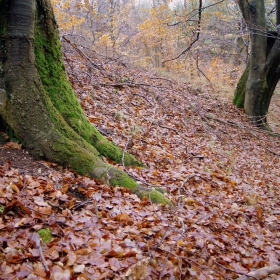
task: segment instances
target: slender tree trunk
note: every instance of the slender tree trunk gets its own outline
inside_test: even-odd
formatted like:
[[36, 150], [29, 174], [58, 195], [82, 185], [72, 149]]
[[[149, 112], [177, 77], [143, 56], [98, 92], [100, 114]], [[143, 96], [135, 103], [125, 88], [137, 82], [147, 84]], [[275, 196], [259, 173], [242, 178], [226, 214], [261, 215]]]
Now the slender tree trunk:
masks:
[[[140, 196], [150, 193], [144, 188], [139, 187], [135, 181], [124, 172], [106, 163], [99, 157], [100, 153], [120, 162], [122, 155], [122, 151], [102, 136], [90, 123], [87, 119], [72, 90], [65, 73], [57, 27], [49, 0], [0, 0], [0, 102], [0, 115], [6, 125], [13, 131], [30, 153], [36, 157], [44, 158], [71, 168], [82, 174], [97, 178], [108, 184], [113, 186], [117, 185], [127, 187]], [[169, 201], [157, 191], [153, 191], [149, 196], [156, 201], [169, 203]], [[130, 155], [126, 155], [126, 163], [142, 164]]]

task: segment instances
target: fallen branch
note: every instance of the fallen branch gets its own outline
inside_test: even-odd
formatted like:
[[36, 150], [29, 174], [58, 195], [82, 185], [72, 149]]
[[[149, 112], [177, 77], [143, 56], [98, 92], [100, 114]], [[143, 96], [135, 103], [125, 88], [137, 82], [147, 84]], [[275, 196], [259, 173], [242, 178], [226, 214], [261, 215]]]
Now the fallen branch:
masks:
[[236, 279], [237, 280], [244, 280], [259, 279], [263, 279], [267, 277], [272, 274], [275, 274], [280, 273], [280, 264], [278, 264], [276, 265], [269, 266], [267, 267], [261, 268], [255, 271], [253, 271], [247, 274]]
[[188, 176], [182, 183], [180, 187], [178, 189], [179, 195], [178, 204], [180, 207], [182, 200], [181, 189], [183, 189], [185, 184], [192, 178], [196, 176], [196, 174], [191, 174], [193, 175]]
[[205, 158], [205, 156], [198, 156], [192, 153], [191, 152], [191, 156], [190, 156], [183, 162], [186, 163], [189, 159], [196, 158], [200, 159], [200, 160]]
[[120, 83], [109, 84], [103, 83], [98, 84], [101, 86], [116, 87], [125, 87], [123, 86], [136, 87], [141, 86], [146, 87], [159, 88], [164, 89], [168, 89], [167, 87], [159, 86], [148, 84], [141, 83], [127, 82], [122, 82]]
[[74, 44], [68, 39], [67, 40], [66, 36], [62, 36], [62, 39], [72, 46], [81, 56], [82, 57], [91, 63], [91, 65], [103, 72], [106, 72], [104, 68], [100, 65], [98, 65], [92, 60], [82, 51]]
[[[215, 262], [215, 263], [224, 269], [228, 271], [230, 271], [234, 273], [245, 275], [248, 275], [246, 273], [238, 272], [235, 271], [235, 270], [228, 268], [216, 261]], [[253, 276], [250, 278], [256, 279], [254, 280], [259, 280]]]
[[100, 86], [104, 86], [117, 87], [125, 87], [123, 86], [135, 87], [139, 86], [138, 84], [130, 83], [118, 83], [112, 84], [100, 83]]
[[206, 114], [204, 116], [205, 118], [214, 120], [223, 124], [231, 125], [236, 126], [242, 128], [244, 128], [244, 126], [239, 124], [232, 121], [228, 121], [220, 119], [210, 115]]
[[188, 141], [186, 138], [186, 137], [183, 136], [179, 131], [174, 128], [166, 126], [159, 124], [158, 125], [159, 127], [167, 129], [174, 131], [174, 132], [185, 140]]
[[69, 209], [74, 210], [76, 210], [81, 207], [93, 201], [93, 199], [91, 198], [87, 200], [82, 202], [78, 203], [71, 207], [69, 207]]
[[40, 241], [40, 238], [38, 234], [36, 234], [35, 238], [36, 246], [39, 251], [40, 257], [42, 261], [44, 267], [47, 275], [48, 276], [50, 275], [50, 271], [47, 264], [45, 259], [43, 253]]
[[[204, 115], [205, 118], [214, 120], [221, 123], [234, 126], [237, 127], [245, 129], [246, 131], [258, 140], [262, 141], [261, 140], [263, 139], [259, 139], [252, 131], [250, 131], [249, 127], [244, 126], [246, 125], [236, 123], [231, 121], [228, 121], [213, 117], [213, 116], [208, 115]], [[280, 156], [280, 154], [275, 152], [270, 149], [266, 147], [262, 144], [260, 144], [264, 149], [276, 156]]]
[[158, 77], [149, 77], [149, 79], [158, 79], [167, 81], [173, 84], [177, 82], [175, 80], [171, 80], [166, 78]]

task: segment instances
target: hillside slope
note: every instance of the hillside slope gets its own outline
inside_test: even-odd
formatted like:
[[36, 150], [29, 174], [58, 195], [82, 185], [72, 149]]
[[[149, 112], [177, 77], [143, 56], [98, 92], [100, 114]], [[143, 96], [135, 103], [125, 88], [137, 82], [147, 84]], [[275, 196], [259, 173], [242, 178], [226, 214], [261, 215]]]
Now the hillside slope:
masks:
[[[49, 276], [53, 279], [233, 279], [261, 268], [279, 264], [280, 248], [280, 204], [279, 200], [280, 172], [280, 137], [262, 132], [250, 125], [246, 116], [229, 102], [220, 101], [215, 92], [192, 89], [191, 85], [177, 82], [156, 72], [138, 68], [116, 61], [103, 59], [83, 49], [68, 46], [65, 50], [65, 59], [70, 80], [89, 119], [107, 137], [125, 150], [137, 156], [148, 168], [126, 168], [127, 172], [138, 181], [150, 187], [159, 186], [166, 188], [175, 208], [150, 203], [149, 198], [140, 199], [121, 188], [112, 189], [95, 180], [80, 176], [51, 163], [31, 160], [23, 151], [1, 147], [0, 188], [0, 245], [0, 279], [45, 279]], [[40, 242], [36, 231], [50, 228], [52, 239], [48, 244]], [[277, 274], [271, 274], [269, 279], [277, 279]], [[120, 163], [119, 168], [125, 169]]]

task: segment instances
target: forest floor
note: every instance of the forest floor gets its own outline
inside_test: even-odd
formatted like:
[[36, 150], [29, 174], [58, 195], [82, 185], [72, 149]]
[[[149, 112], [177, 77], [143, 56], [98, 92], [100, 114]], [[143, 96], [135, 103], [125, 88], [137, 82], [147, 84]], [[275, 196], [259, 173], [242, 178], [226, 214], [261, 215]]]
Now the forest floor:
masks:
[[[119, 187], [111, 188], [95, 180], [78, 175], [53, 163], [35, 160], [21, 147], [11, 143], [0, 147], [0, 279], [200, 279], [233, 279], [244, 276], [250, 272], [262, 272], [260, 268], [265, 268], [268, 275], [249, 279], [279, 279], [280, 241], [280, 137], [259, 130], [250, 124], [246, 115], [210, 88], [203, 90], [193, 89], [191, 85], [165, 77], [156, 72], [146, 70], [111, 60], [99, 59], [97, 55], [69, 47], [65, 52], [65, 59], [70, 80], [89, 119], [106, 137], [141, 160], [148, 168], [117, 167], [124, 169], [139, 182], [152, 188], [156, 185], [166, 188], [174, 207], [152, 204], [147, 197], [141, 200], [127, 190]], [[279, 130], [280, 110], [280, 101], [277, 95], [272, 105], [271, 123], [274, 130]]]

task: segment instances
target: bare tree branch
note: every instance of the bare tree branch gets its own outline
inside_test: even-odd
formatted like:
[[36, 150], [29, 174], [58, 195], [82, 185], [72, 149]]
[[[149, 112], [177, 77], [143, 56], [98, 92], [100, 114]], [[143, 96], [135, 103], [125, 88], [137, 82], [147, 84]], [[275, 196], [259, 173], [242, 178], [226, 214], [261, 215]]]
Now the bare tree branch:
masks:
[[[191, 49], [191, 48], [199, 39], [201, 29], [201, 25], [202, 11], [203, 10], [202, 5], [202, 0], [199, 0], [198, 17], [198, 22], [196, 32], [196, 37], [185, 50], [178, 55], [177, 56], [177, 57], [163, 61], [163, 65], [167, 62], [175, 60], [182, 56], [184, 54]], [[222, 2], [224, 0], [220, 1]]]

